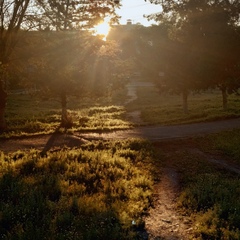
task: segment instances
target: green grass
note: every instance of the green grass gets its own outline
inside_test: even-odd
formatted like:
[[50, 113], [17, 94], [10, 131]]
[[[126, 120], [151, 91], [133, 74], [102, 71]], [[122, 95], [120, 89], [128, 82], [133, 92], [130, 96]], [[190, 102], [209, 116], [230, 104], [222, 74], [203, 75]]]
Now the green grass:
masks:
[[233, 130], [227, 131], [220, 134], [212, 134], [208, 136], [208, 140], [209, 144], [213, 145], [215, 149], [219, 151], [225, 155], [226, 157], [230, 158], [233, 163], [240, 164], [240, 150], [239, 146], [240, 140], [240, 129], [235, 129]]
[[[180, 196], [178, 200], [178, 206], [185, 214], [189, 214], [192, 218], [192, 228], [196, 239], [240, 239], [240, 229], [239, 225], [240, 219], [240, 204], [239, 200], [240, 190], [240, 180], [238, 175], [207, 161], [206, 158], [190, 150], [196, 148], [217, 159], [222, 159], [230, 164], [234, 163], [240, 165], [240, 159], [239, 142], [240, 130], [237, 130], [211, 134], [207, 136], [183, 140], [177, 140], [171, 143], [168, 143], [167, 147], [163, 144], [159, 151], [161, 162], [161, 166], [165, 165], [174, 167], [179, 172], [182, 186]], [[171, 149], [176, 148], [177, 150]]]
[[180, 205], [186, 209], [192, 214], [195, 220], [194, 226], [196, 235], [200, 237], [200, 239], [240, 239], [240, 231], [239, 224], [240, 218], [239, 214], [240, 208], [239, 198], [240, 190], [240, 181], [237, 177], [216, 173], [212, 173], [210, 174], [198, 174], [193, 180], [185, 189], [180, 198]]
[[144, 122], [148, 124], [160, 124], [164, 125], [181, 124], [216, 120], [236, 117], [240, 117], [240, 96], [233, 95], [229, 95], [229, 107], [227, 111], [223, 111], [222, 106], [222, 100], [221, 93], [217, 90], [198, 93], [194, 93], [190, 94], [188, 102], [189, 108], [189, 114], [184, 114], [182, 108], [182, 99], [180, 95], [170, 94], [164, 93], [160, 94], [157, 88], [153, 87], [139, 87], [137, 92], [138, 96], [138, 99], [132, 102], [127, 105], [127, 111], [141, 110], [141, 116]]
[[[118, 142], [97, 142], [86, 144], [78, 149], [72, 149], [55, 152], [47, 152], [43, 157], [39, 151], [32, 150], [28, 152], [19, 151], [8, 155], [0, 154], [0, 239], [82, 239], [87, 240], [104, 239], [140, 239], [135, 229], [142, 229], [144, 225], [142, 217], [149, 207], [152, 201], [152, 195], [153, 181], [151, 175], [151, 168], [152, 156], [151, 147], [148, 142], [136, 140]], [[137, 225], [132, 225], [133, 220]]]
[[[105, 98], [101, 99], [79, 98], [69, 98], [68, 107], [73, 123], [73, 127], [67, 132], [84, 131], [109, 131], [127, 129], [140, 124], [134, 122], [134, 119], [127, 119], [127, 113], [138, 110], [141, 112], [141, 117], [145, 125], [152, 125], [159, 124], [164, 125], [181, 124], [208, 121], [238, 117], [240, 116], [240, 97], [235, 95], [229, 95], [229, 107], [227, 111], [222, 110], [222, 101], [220, 92], [216, 91], [190, 94], [189, 99], [189, 114], [184, 114], [182, 110], [182, 101], [180, 95], [168, 94], [160, 94], [156, 87], [138, 87], [137, 92], [138, 98], [134, 101], [126, 105], [124, 104], [127, 98], [126, 93], [126, 89], [119, 90], [112, 95], [110, 99]], [[10, 95], [8, 101], [6, 114], [6, 118], [8, 126], [8, 131], [0, 136], [0, 137], [23, 136], [38, 134], [47, 134], [52, 133], [58, 129], [61, 133], [66, 129], [59, 129], [61, 112], [60, 103], [53, 99], [43, 99], [37, 96], [21, 95]]]
[[[10, 95], [6, 114], [6, 118], [8, 126], [8, 131], [1, 135], [1, 137], [22, 136], [27, 136], [37, 134], [47, 134], [52, 133], [58, 129], [58, 131], [64, 131], [64, 129], [59, 129], [61, 114], [60, 103], [50, 99], [48, 100], [41, 100], [38, 96], [18, 95]], [[73, 121], [73, 127], [67, 131], [69, 132], [80, 131], [108, 131], [132, 128], [133, 124], [124, 119], [125, 111], [126, 111], [124, 107], [115, 105], [100, 105], [88, 99], [84, 101], [74, 98], [70, 98], [68, 106], [69, 106], [69, 112]]]

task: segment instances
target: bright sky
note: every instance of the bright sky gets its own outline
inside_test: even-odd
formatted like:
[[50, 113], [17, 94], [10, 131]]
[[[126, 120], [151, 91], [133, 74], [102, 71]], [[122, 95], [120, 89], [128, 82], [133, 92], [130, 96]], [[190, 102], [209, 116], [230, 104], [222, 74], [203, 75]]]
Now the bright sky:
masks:
[[122, 7], [119, 9], [117, 9], [117, 13], [122, 17], [120, 20], [120, 24], [126, 24], [127, 20], [127, 19], [131, 19], [133, 24], [140, 23], [145, 26], [151, 26], [149, 25], [156, 23], [153, 21], [149, 21], [145, 18], [143, 16], [144, 14], [148, 14], [160, 12], [162, 10], [161, 9], [160, 5], [156, 5], [152, 4], [148, 1], [146, 2], [143, 0], [121, 0]]

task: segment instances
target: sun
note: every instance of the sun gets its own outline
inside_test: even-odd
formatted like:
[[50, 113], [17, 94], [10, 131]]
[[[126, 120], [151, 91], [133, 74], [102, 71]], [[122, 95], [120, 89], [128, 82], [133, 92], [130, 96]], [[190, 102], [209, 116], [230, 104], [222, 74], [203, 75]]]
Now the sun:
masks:
[[94, 34], [97, 35], [99, 35], [103, 37], [102, 39], [105, 41], [106, 41], [107, 36], [111, 28], [108, 21], [106, 20], [103, 21], [103, 22], [95, 26], [93, 30], [94, 30]]

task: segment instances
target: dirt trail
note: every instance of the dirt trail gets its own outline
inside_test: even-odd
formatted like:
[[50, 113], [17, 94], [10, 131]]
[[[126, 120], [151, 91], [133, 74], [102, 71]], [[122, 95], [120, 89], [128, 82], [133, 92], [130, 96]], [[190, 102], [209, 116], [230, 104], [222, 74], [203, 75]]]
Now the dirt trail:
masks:
[[[150, 82], [146, 82], [137, 80], [132, 80], [126, 85], [127, 93], [127, 99], [124, 104], [126, 105], [133, 101], [137, 100], [138, 96], [137, 95], [137, 88], [140, 87], [153, 87], [154, 85], [154, 84]], [[134, 122], [136, 124], [144, 124], [144, 123], [141, 118], [141, 112], [140, 110], [137, 110], [127, 113], [127, 117], [128, 117], [130, 121]]]
[[154, 206], [155, 207], [150, 210], [149, 215], [145, 220], [146, 231], [148, 232], [149, 236], [149, 240], [155, 240], [160, 239], [173, 240], [178, 239], [187, 240], [191, 234], [191, 221], [187, 216], [183, 217], [177, 210], [176, 204], [176, 200], [178, 196], [179, 190], [179, 182], [178, 175], [175, 169], [169, 168], [162, 168], [162, 174], [161, 179], [159, 183], [155, 185], [155, 192], [154, 197], [155, 201]]

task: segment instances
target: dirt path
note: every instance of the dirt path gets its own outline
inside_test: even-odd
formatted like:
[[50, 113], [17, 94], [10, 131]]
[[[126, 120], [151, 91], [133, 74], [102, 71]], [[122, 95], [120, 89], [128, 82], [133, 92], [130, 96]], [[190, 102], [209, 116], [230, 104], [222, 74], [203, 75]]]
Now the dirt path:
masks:
[[[153, 83], [149, 82], [140, 81], [132, 80], [126, 85], [127, 93], [127, 99], [124, 104], [126, 105], [133, 101], [137, 100], [138, 96], [137, 95], [137, 88], [140, 87], [153, 87], [154, 85]], [[141, 118], [141, 112], [140, 110], [137, 110], [127, 113], [127, 116], [130, 121], [135, 123], [136, 124], [144, 124], [143, 120]]]
[[155, 201], [154, 206], [155, 207], [150, 210], [149, 215], [145, 220], [146, 231], [148, 232], [149, 236], [149, 240], [163, 239], [170, 240], [181, 239], [188, 240], [192, 230], [191, 226], [191, 222], [189, 218], [185, 216], [183, 217], [177, 210], [176, 204], [176, 200], [178, 196], [179, 190], [179, 184], [178, 173], [172, 168], [163, 168], [160, 182], [155, 185], [155, 192], [154, 197]]
[[28, 137], [24, 138], [2, 139], [0, 141], [0, 151], [6, 152], [29, 149], [34, 148], [46, 151], [55, 148], [60, 148], [66, 146], [72, 147], [76, 147], [80, 146], [83, 141], [96, 139], [97, 140], [106, 139], [108, 140], [115, 139], [144, 138], [153, 141], [159, 141], [173, 139], [182, 138], [207, 134], [227, 130], [231, 130], [236, 128], [240, 128], [240, 118], [226, 120], [213, 122], [199, 123], [181, 125], [169, 126], [163, 126], [141, 127], [129, 130], [125, 130], [108, 133], [83, 133], [67, 134], [55, 133], [51, 135], [44, 135]]
[[182, 125], [164, 126], [159, 126], [141, 127], [130, 130], [119, 131], [111, 133], [97, 133], [81, 134], [81, 136], [86, 137], [96, 138], [103, 139], [116, 139], [139, 138], [145, 138], [154, 141], [166, 140], [180, 138], [188, 137], [207, 134], [226, 130], [230, 130], [236, 128], [240, 128], [240, 117], [235, 119], [231, 119], [218, 121], [199, 123], [186, 124]]

